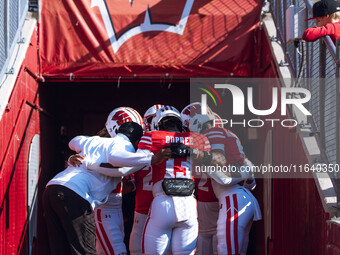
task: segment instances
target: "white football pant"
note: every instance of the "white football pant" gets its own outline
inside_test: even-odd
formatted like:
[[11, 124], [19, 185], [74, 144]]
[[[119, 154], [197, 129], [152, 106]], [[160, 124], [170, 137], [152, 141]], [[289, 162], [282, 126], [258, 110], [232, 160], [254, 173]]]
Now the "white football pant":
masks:
[[228, 255], [235, 254], [246, 255], [249, 238], [249, 234], [251, 226], [253, 221], [255, 210], [252, 198], [243, 190], [241, 189], [235, 193], [229, 194], [228, 193], [224, 196], [220, 196], [220, 211], [217, 226], [218, 254], [221, 255]]
[[[176, 198], [164, 195], [160, 195], [155, 197], [152, 203], [147, 220], [146, 221], [143, 235], [142, 248], [143, 254], [151, 255], [162, 254], [166, 254], [171, 242], [172, 254], [177, 255], [185, 255], [194, 254], [196, 246], [198, 232], [197, 211], [196, 201], [194, 197], [176, 197]], [[176, 201], [179, 202], [175, 207]], [[183, 200], [183, 204], [179, 204], [182, 202]]]
[[98, 255], [112, 255], [127, 254], [126, 248], [124, 242], [124, 226], [122, 210], [121, 208], [102, 208], [102, 206], [95, 210], [96, 236], [96, 249]]

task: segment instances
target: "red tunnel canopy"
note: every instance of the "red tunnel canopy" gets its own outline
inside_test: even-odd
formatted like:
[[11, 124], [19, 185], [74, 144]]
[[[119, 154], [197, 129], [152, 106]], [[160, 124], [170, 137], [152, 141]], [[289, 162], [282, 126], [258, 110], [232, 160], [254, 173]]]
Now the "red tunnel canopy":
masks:
[[58, 1], [42, 0], [40, 32], [39, 37], [40, 44], [41, 70], [44, 77], [52, 79], [62, 79], [69, 78], [71, 72], [73, 78], [86, 79], [108, 79], [120, 77], [144, 77], [163, 76], [176, 77], [229, 76], [231, 72], [236, 76], [250, 76], [252, 68], [252, 54], [254, 42], [254, 30], [258, 25], [260, 12], [262, 5], [262, 0], [109, 0], [68, 0]]

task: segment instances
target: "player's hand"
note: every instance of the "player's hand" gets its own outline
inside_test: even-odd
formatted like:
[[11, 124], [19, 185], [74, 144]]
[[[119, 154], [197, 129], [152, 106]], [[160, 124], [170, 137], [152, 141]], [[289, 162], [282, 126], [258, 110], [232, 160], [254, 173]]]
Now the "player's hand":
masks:
[[133, 181], [125, 179], [126, 178], [123, 178], [122, 183], [122, 194], [126, 194], [132, 192], [136, 189], [136, 187]]
[[190, 156], [190, 147], [182, 143], [173, 143], [168, 147], [171, 149], [172, 155], [171, 153], [171, 158], [184, 158], [188, 156]]
[[164, 161], [165, 160], [171, 159], [170, 158], [172, 153], [170, 148], [164, 148], [160, 150], [157, 154], [152, 157], [151, 161], [151, 165], [157, 165]]
[[68, 160], [68, 165], [70, 166], [77, 167], [75, 166], [80, 166], [82, 163], [86, 155], [75, 154], [71, 156], [70, 156]]

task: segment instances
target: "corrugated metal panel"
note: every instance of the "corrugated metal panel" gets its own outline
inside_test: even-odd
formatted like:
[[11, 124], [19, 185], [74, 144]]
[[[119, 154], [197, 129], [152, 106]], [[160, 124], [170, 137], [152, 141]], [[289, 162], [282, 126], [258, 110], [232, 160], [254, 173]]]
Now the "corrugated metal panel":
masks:
[[[6, 29], [5, 28], [6, 24], [5, 20], [6, 16], [5, 0], [0, 0], [0, 6], [3, 8], [0, 8], [0, 45], [3, 47], [0, 47], [0, 71], [1, 71], [5, 64], [6, 58], [7, 58], [6, 53], [6, 44], [5, 33]], [[1, 72], [0, 74], [1, 76]]]
[[18, 23], [19, 18], [18, 15], [19, 11], [18, 6], [18, 0], [13, 0], [9, 1], [9, 25], [10, 23], [9, 30], [9, 38], [10, 42], [14, 42], [18, 29], [19, 21]]
[[325, 93], [325, 132], [326, 154], [328, 159], [330, 163], [336, 163], [336, 105], [336, 80], [334, 79], [335, 75], [335, 65], [334, 61], [327, 50], [326, 61], [326, 78], [327, 78], [326, 82]]
[[[39, 134], [39, 113], [26, 103], [26, 100], [34, 103], [38, 103], [38, 95], [37, 97], [38, 86], [37, 82], [22, 68], [20, 72], [9, 102], [9, 107], [0, 120], [0, 156], [1, 160], [0, 169], [1, 176], [0, 191], [0, 202], [6, 209], [0, 211], [0, 227], [2, 227], [0, 234], [0, 254], [17, 254], [21, 247], [27, 250], [27, 245], [23, 242], [26, 235], [27, 203], [27, 184], [28, 152], [31, 140], [34, 134]], [[35, 48], [36, 44], [35, 40], [36, 32], [33, 35], [32, 45], [28, 48], [27, 57], [24, 61], [24, 65], [28, 65], [33, 72], [37, 72], [35, 62], [37, 57]], [[32, 61], [35, 64], [31, 65]]]
[[2, 80], [3, 76], [8, 70], [11, 67], [8, 67], [9, 61], [13, 53], [14, 48], [16, 44], [19, 40], [20, 32], [24, 23], [26, 17], [28, 6], [28, 0], [0, 0], [0, 80]]

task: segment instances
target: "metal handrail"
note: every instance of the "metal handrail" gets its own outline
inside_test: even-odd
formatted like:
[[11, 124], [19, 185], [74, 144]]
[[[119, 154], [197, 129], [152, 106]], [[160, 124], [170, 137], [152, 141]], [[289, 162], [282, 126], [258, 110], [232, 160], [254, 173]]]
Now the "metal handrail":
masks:
[[323, 39], [325, 42], [326, 46], [329, 51], [335, 62], [338, 62], [339, 58], [337, 56], [336, 52], [336, 48], [333, 42], [329, 36], [324, 37]]
[[309, 0], [304, 0], [305, 4], [306, 2], [306, 6], [312, 13], [312, 9], [313, 3]]
[[[339, 86], [340, 86], [339, 80], [340, 72], [339, 68], [340, 66], [339, 62], [340, 56], [340, 38], [338, 38], [336, 42], [336, 60], [337, 58], [336, 65], [336, 115], [336, 162], [340, 162], [340, 97], [339, 92], [340, 94], [340, 90]], [[336, 184], [337, 198], [337, 207], [339, 210], [340, 206], [340, 176], [337, 176], [335, 183]], [[338, 216], [340, 216], [338, 212]]]

